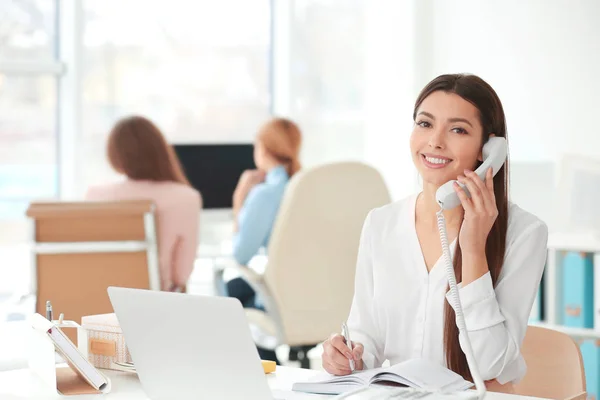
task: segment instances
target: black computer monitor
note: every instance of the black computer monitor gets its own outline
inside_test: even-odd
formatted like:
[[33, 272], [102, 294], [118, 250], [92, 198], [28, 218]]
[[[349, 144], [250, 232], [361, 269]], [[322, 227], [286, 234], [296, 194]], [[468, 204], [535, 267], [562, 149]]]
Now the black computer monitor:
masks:
[[203, 200], [203, 208], [208, 209], [227, 209], [232, 207], [232, 196], [240, 176], [244, 170], [256, 168], [253, 158], [253, 144], [174, 144], [174, 149], [183, 167], [185, 173], [191, 185], [201, 193]]

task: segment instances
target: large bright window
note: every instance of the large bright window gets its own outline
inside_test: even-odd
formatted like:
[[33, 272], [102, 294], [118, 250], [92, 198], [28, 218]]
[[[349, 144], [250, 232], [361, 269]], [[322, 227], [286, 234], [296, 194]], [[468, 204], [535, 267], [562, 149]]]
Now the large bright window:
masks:
[[54, 59], [56, 52], [55, 40], [57, 15], [56, 10], [56, 1], [52, 0], [0, 0], [0, 60], [5, 61], [11, 60], [40, 62]]
[[78, 185], [81, 192], [88, 185], [108, 180], [113, 177], [105, 159], [105, 140], [110, 128], [119, 117], [135, 113], [146, 116], [156, 122], [171, 142], [248, 142], [252, 140], [257, 128], [270, 115], [270, 39], [271, 23], [270, 0], [206, 0], [192, 1], [182, 0], [160, 1], [126, 0], [86, 0], [84, 5], [83, 98], [83, 130], [81, 140], [81, 166]]
[[29, 237], [26, 222], [25, 212], [31, 200], [44, 199], [55, 199], [59, 198], [58, 179], [58, 80], [62, 72], [62, 66], [58, 59], [57, 37], [58, 2], [53, 0], [0, 0], [0, 258], [0, 322], [4, 319], [2, 303], [11, 293], [18, 292], [27, 287], [28, 259], [27, 241]]
[[8, 221], [24, 220], [24, 212], [31, 199], [58, 197], [57, 170], [57, 100], [56, 35], [57, 5], [55, 1], [45, 0], [0, 0], [0, 227]]
[[56, 78], [51, 76], [20, 76], [0, 74], [0, 219], [23, 218], [25, 209], [30, 199], [43, 198], [54, 198], [57, 194], [56, 153]]
[[290, 114], [299, 121], [305, 132], [303, 159], [309, 164], [313, 164], [350, 158], [361, 159], [363, 155], [364, 142], [365, 38], [366, 0], [297, 0], [292, 3], [289, 46], [290, 56], [289, 96]]

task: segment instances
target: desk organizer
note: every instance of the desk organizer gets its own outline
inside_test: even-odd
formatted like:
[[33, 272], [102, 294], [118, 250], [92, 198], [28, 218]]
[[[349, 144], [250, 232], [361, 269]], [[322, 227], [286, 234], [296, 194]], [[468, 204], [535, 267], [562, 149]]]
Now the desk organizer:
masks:
[[80, 345], [80, 349], [92, 364], [97, 368], [120, 370], [114, 363], [128, 364], [132, 362], [131, 357], [126, 345], [124, 336], [118, 322], [116, 315], [113, 313], [109, 314], [102, 314], [82, 317], [82, 329], [85, 333], [85, 339], [79, 341]]

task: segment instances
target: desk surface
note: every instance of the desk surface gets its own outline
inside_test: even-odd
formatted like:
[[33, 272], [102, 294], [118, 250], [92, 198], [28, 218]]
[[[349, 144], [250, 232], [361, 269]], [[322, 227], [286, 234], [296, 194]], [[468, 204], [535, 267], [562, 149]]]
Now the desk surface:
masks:
[[[42, 400], [60, 398], [60, 396], [52, 394], [38, 377], [27, 369], [0, 372], [0, 399], [5, 400], [12, 400], [37, 399]], [[275, 373], [266, 376], [270, 387], [274, 392], [275, 398], [284, 399], [331, 399], [331, 396], [322, 396], [291, 392], [283, 393], [283, 391], [290, 391], [293, 382], [304, 380], [320, 372], [319, 371], [285, 367], [278, 367]], [[123, 372], [104, 370], [103, 372], [111, 379], [112, 389], [109, 394], [102, 396], [102, 399], [121, 400], [149, 400], [142, 390], [140, 382], [135, 374]], [[77, 400], [98, 400], [98, 395], [88, 395], [86, 396], [76, 396]]]
[[[65, 398], [50, 392], [39, 378], [27, 369], [0, 372], [0, 398], [4, 400], [46, 399]], [[273, 392], [275, 398], [288, 400], [295, 399], [332, 399], [333, 396], [325, 396], [300, 393], [290, 391], [294, 382], [305, 380], [319, 373], [319, 371], [285, 367], [278, 367], [276, 372], [267, 376], [268, 383]], [[106, 375], [112, 380], [112, 391], [101, 399], [122, 400], [149, 400], [142, 390], [140, 383], [136, 375], [124, 372], [111, 371], [105, 370]], [[488, 393], [485, 400], [532, 400], [536, 398], [494, 393]], [[75, 396], [77, 400], [98, 400], [98, 395], [88, 395], [86, 396]]]

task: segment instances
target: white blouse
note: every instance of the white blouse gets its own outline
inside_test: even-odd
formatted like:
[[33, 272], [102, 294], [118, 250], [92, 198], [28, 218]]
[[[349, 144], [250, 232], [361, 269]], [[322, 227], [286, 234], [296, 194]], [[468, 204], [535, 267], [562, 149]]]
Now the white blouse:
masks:
[[[363, 360], [366, 368], [378, 367], [388, 359], [392, 365], [411, 358], [425, 358], [446, 366], [443, 339], [444, 303], [446, 299], [447, 280], [442, 256], [428, 273], [415, 229], [415, 207], [417, 194], [406, 199], [372, 210], [365, 220], [359, 247], [355, 281], [355, 292], [348, 322], [352, 340], [364, 344]], [[497, 379], [500, 383], [517, 382], [525, 375], [526, 366], [520, 350], [527, 326], [530, 313], [544, 269], [547, 251], [547, 226], [541, 220], [511, 203], [509, 207], [509, 215], [504, 264], [495, 289], [488, 273], [459, 290], [468, 333], [482, 378], [486, 380]], [[456, 244], [455, 240], [450, 247], [453, 254]]]

